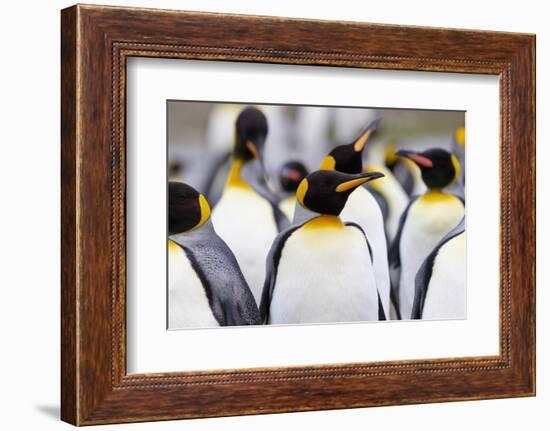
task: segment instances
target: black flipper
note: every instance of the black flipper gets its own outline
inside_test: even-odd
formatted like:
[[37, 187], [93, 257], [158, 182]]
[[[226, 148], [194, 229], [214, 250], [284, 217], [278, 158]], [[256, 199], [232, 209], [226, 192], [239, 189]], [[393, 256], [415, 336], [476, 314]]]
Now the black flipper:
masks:
[[[396, 311], [398, 319], [401, 320], [399, 308], [399, 280], [398, 275], [401, 267], [400, 252], [400, 245], [401, 237], [404, 225], [408, 216], [408, 213], [412, 205], [419, 197], [417, 196], [412, 198], [400, 217], [397, 232], [388, 252], [388, 261], [389, 265], [391, 286], [390, 287], [390, 297]], [[392, 273], [397, 274], [392, 278]]]
[[400, 245], [401, 237], [404, 225], [408, 215], [408, 213], [412, 205], [420, 196], [416, 196], [412, 198], [400, 217], [399, 222], [398, 228], [394, 239], [390, 247], [389, 252], [389, 259], [388, 259], [390, 267], [398, 268], [401, 266], [400, 257], [400, 253], [399, 249]]
[[183, 249], [205, 290], [213, 315], [221, 326], [252, 325], [260, 324], [260, 314], [252, 293], [242, 273], [235, 257], [225, 242], [213, 232], [213, 227], [205, 225], [196, 231], [189, 234], [171, 236], [170, 239]]
[[384, 321], [387, 320], [384, 312], [383, 307], [379, 293], [378, 294], [378, 318], [380, 321]]
[[402, 320], [402, 318], [398, 304], [398, 298], [396, 298], [397, 289], [391, 288], [390, 291], [390, 300], [393, 306], [397, 320]]
[[417, 273], [415, 279], [415, 295], [411, 315], [411, 319], [421, 319], [428, 287], [432, 274], [434, 262], [441, 248], [450, 240], [465, 232], [465, 218], [463, 217], [460, 223], [454, 228], [446, 234], [434, 248], [424, 261]]

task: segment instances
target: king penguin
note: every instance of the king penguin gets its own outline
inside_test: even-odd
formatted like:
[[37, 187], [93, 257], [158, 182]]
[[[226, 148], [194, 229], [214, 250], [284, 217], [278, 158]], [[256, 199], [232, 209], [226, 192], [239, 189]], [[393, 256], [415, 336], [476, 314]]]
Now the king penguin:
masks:
[[379, 173], [346, 174], [336, 171], [320, 170], [312, 173], [301, 182], [297, 192], [297, 202], [310, 212], [315, 213], [314, 217], [299, 224], [295, 224], [280, 233], [275, 240], [268, 255], [266, 275], [260, 309], [263, 320], [271, 324], [288, 324], [363, 321], [385, 319], [377, 290], [368, 238], [360, 226], [351, 222], [344, 223], [339, 216], [352, 192], [364, 183], [383, 176]]
[[169, 328], [206, 327], [244, 325], [254, 325], [260, 323], [258, 307], [233, 254], [227, 245], [216, 233], [210, 220], [210, 207], [205, 197], [187, 184], [169, 181], [168, 190], [168, 222], [169, 238], [168, 243], [169, 265], [168, 269], [169, 291], [168, 301], [169, 305]]
[[265, 272], [265, 259], [273, 240], [281, 229], [288, 225], [288, 221], [277, 205], [277, 200], [268, 187], [262, 161], [263, 148], [268, 131], [266, 116], [257, 108], [247, 107], [238, 116], [235, 129], [235, 139], [230, 172], [221, 197], [213, 211], [212, 218], [217, 232], [233, 251], [256, 300], [259, 303]]
[[[385, 315], [389, 316], [390, 304], [390, 281], [387, 250], [388, 248], [383, 215], [379, 204], [371, 191], [364, 187], [357, 187], [350, 195], [345, 206], [340, 215], [342, 220], [356, 223], [363, 229], [372, 248], [374, 272], [378, 291], [379, 291]], [[350, 144], [335, 147], [321, 163], [320, 169], [327, 170], [334, 170], [349, 174], [358, 174], [362, 172], [362, 154], [368, 140], [376, 130], [379, 120], [375, 120]]]
[[410, 319], [411, 315], [415, 293], [415, 278], [418, 271], [423, 262], [442, 238], [459, 223], [464, 216], [464, 204], [461, 198], [441, 190], [455, 183], [460, 173], [460, 166], [455, 156], [443, 149], [437, 148], [419, 152], [403, 150], [397, 151], [396, 155], [411, 160], [418, 165], [421, 171], [423, 181], [428, 189], [422, 196], [413, 198], [401, 217], [398, 231], [390, 250], [390, 264], [393, 270], [399, 269], [399, 281], [391, 286], [394, 290], [392, 297], [401, 319]]
[[415, 295], [411, 319], [460, 319], [466, 317], [466, 251], [465, 218], [443, 238], [425, 260], [415, 277]]
[[285, 163], [280, 170], [279, 177], [281, 188], [283, 192], [283, 196], [279, 203], [279, 207], [281, 210], [289, 220], [293, 220], [296, 201], [296, 191], [300, 183], [308, 174], [306, 167], [299, 161], [292, 160]]

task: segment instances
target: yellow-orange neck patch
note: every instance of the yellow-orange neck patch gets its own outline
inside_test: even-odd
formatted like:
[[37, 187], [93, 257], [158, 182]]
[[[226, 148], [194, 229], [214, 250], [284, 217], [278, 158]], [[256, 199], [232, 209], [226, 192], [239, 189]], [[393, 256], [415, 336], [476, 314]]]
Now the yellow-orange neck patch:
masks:
[[296, 192], [296, 196], [298, 200], [299, 203], [304, 207], [306, 207], [304, 203], [304, 199], [308, 189], [309, 184], [308, 183], [307, 178], [304, 178], [300, 183]]
[[209, 219], [211, 211], [208, 202], [204, 196], [204, 195], [200, 194], [198, 199], [201, 212], [201, 218], [199, 222], [195, 227], [196, 228], [200, 227], [201, 226]]
[[304, 224], [303, 229], [342, 229], [346, 226], [344, 224], [338, 216], [328, 215], [321, 215], [314, 218]]
[[333, 156], [329, 155], [324, 158], [321, 164], [319, 169], [322, 170], [334, 170], [335, 168], [336, 161]]
[[251, 188], [252, 187], [241, 178], [241, 170], [243, 165], [243, 161], [235, 158], [232, 162], [226, 186], [231, 187]]
[[168, 240], [168, 247], [171, 252], [175, 251], [180, 248], [179, 247], [174, 241], [170, 240]]
[[457, 198], [451, 194], [445, 193], [438, 189], [432, 189], [419, 198], [424, 203], [439, 203], [455, 199]]

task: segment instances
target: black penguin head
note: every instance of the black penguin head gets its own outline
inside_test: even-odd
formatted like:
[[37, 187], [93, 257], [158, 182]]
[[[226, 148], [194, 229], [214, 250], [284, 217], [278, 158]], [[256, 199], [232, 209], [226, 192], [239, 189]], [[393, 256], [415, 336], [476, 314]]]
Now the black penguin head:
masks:
[[203, 225], [210, 217], [210, 207], [205, 197], [190, 186], [186, 184], [177, 182], [168, 182], [168, 226], [169, 234], [176, 234], [186, 232], [197, 228]]
[[245, 162], [255, 159], [260, 160], [263, 153], [264, 144], [267, 136], [268, 130], [267, 120], [264, 114], [256, 108], [252, 107], [246, 107], [239, 115], [236, 121], [235, 138], [235, 143], [233, 153], [234, 157]]
[[406, 150], [400, 150], [396, 152], [397, 156], [408, 158], [417, 164], [421, 171], [422, 178], [427, 187], [431, 189], [440, 189], [448, 186], [454, 182], [459, 175], [460, 171], [460, 165], [457, 159], [454, 155], [443, 149], [439, 148], [434, 148], [422, 152], [418, 152]]
[[322, 214], [335, 215], [339, 215], [345, 205], [350, 194], [359, 186], [367, 182], [384, 176], [384, 174], [377, 172], [350, 174], [332, 170], [318, 170], [308, 175], [300, 184], [297, 191], [297, 199], [301, 206], [311, 211]]
[[325, 170], [335, 170], [346, 173], [355, 174], [362, 172], [362, 167], [363, 151], [369, 138], [373, 135], [377, 128], [380, 121], [379, 119], [369, 124], [351, 144], [343, 145], [335, 147], [323, 161], [320, 166], [320, 169]]
[[289, 161], [284, 164], [281, 168], [279, 177], [282, 189], [287, 192], [294, 192], [298, 187], [301, 181], [306, 177], [308, 173], [306, 168], [301, 162], [295, 161]]

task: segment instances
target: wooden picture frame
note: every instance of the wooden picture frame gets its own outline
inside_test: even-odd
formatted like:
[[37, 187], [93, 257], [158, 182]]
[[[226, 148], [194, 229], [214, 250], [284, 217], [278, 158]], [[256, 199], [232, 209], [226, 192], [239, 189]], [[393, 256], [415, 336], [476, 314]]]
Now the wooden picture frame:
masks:
[[[526, 396], [535, 395], [535, 35], [341, 22], [79, 5], [64, 9], [61, 14], [62, 232], [61, 419], [79, 425], [329, 409]], [[498, 75], [500, 84], [501, 209], [500, 228], [500, 355], [494, 356], [274, 368], [128, 375], [126, 371], [125, 272], [125, 64], [130, 56], [334, 66], [399, 70], [452, 72]]]

